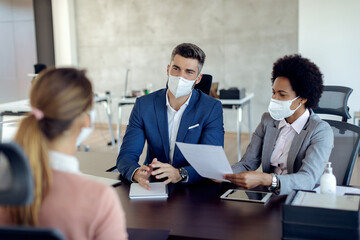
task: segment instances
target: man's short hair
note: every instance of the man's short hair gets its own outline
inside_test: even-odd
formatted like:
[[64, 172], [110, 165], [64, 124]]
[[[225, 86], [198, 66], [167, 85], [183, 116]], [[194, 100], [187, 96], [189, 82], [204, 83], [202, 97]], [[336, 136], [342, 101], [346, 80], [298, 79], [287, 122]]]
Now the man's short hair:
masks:
[[182, 43], [175, 47], [171, 55], [171, 62], [177, 54], [185, 58], [188, 58], [197, 59], [199, 63], [198, 66], [199, 73], [200, 73], [204, 64], [206, 56], [202, 49], [201, 49], [197, 46], [195, 44], [187, 43]]

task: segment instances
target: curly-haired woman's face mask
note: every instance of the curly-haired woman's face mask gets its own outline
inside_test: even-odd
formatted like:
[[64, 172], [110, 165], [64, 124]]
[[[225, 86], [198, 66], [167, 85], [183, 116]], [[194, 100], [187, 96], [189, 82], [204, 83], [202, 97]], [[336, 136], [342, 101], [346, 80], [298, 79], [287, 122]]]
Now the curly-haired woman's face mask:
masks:
[[275, 79], [272, 90], [273, 94], [268, 107], [268, 110], [271, 116], [275, 120], [281, 120], [289, 117], [292, 115], [301, 107], [302, 103], [297, 101], [293, 104], [294, 101], [299, 98], [294, 90], [293, 90], [289, 80], [285, 77], [279, 77]]
[[299, 98], [299, 96], [291, 100], [282, 101], [278, 100], [272, 98], [268, 107], [268, 110], [271, 116], [274, 120], [281, 120], [289, 117], [294, 114], [297, 109], [301, 106], [301, 102], [293, 111], [290, 107], [292, 104], [292, 102]]

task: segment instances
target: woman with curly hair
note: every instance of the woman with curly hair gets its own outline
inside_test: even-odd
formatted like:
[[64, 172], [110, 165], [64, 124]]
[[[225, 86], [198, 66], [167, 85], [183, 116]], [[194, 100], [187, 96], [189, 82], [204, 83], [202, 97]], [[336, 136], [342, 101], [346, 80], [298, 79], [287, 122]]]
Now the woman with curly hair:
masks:
[[[322, 75], [318, 67], [311, 61], [296, 54], [281, 58], [274, 62], [271, 81], [272, 85], [272, 96], [267, 112], [263, 114], [261, 121], [254, 133], [250, 143], [241, 161], [232, 166], [234, 174], [225, 174], [224, 178], [243, 188], [253, 188], [260, 185], [267, 186], [269, 190], [277, 194], [287, 194], [294, 189], [312, 190], [319, 180], [325, 168], [325, 162], [329, 159], [333, 146], [333, 133], [331, 127], [311, 110], [318, 105], [323, 89]], [[263, 172], [255, 172], [261, 163]]]

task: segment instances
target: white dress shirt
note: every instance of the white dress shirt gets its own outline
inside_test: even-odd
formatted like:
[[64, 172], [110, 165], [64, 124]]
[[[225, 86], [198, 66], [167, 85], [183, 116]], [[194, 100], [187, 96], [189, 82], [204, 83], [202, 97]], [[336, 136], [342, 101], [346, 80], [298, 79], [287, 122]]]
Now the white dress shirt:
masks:
[[[191, 92], [189, 97], [186, 102], [182, 105], [178, 111], [174, 110], [170, 105], [167, 93], [166, 94], [166, 104], [167, 108], [168, 124], [169, 142], [170, 148], [169, 156], [170, 158], [170, 164], [172, 164], [175, 145], [176, 139], [182, 116], [185, 110], [189, 103], [192, 93], [193, 92]], [[133, 179], [135, 172], [141, 167], [137, 167], [133, 172], [131, 178], [134, 183]]]
[[182, 116], [185, 110], [189, 103], [192, 93], [190, 93], [190, 95], [186, 102], [182, 105], [178, 111], [174, 110], [171, 106], [169, 102], [168, 96], [166, 93], [166, 105], [167, 107], [168, 125], [169, 140], [170, 150], [169, 154], [170, 160], [170, 165], [171, 163], [172, 165], [175, 146], [177, 135], [181, 121]]
[[277, 139], [271, 158], [270, 162], [274, 169], [274, 173], [281, 175], [287, 174], [287, 161], [288, 155], [292, 142], [294, 138], [295, 134], [299, 134], [308, 120], [310, 115], [309, 109], [306, 109], [304, 113], [297, 119], [291, 124], [287, 123], [285, 119], [281, 120], [278, 126], [279, 129], [282, 128]]
[[75, 156], [69, 155], [55, 151], [49, 151], [49, 156], [50, 164], [52, 169], [61, 171], [65, 172], [74, 173], [80, 174], [79, 165], [78, 159]]

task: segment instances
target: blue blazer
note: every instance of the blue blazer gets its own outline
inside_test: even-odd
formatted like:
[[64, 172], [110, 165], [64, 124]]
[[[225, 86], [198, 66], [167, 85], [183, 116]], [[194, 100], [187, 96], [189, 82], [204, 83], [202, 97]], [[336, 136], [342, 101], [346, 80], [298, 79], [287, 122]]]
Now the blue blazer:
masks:
[[[131, 182], [133, 173], [136, 168], [141, 167], [138, 163], [139, 158], [142, 153], [145, 141], [147, 139], [147, 155], [144, 164], [150, 164], [154, 157], [164, 163], [170, 163], [169, 152], [170, 152], [166, 98], [166, 93], [167, 89], [162, 89], [147, 95], [137, 98], [130, 117], [129, 122], [117, 160], [117, 167], [120, 173]], [[222, 107], [221, 102], [203, 93], [199, 90], [193, 89], [189, 104], [183, 113], [177, 136], [176, 141], [186, 143], [216, 145], [220, 146], [224, 146], [224, 135]], [[184, 167], [189, 173], [188, 183], [196, 182], [202, 178], [186, 160], [176, 145], [175, 147], [172, 165], [176, 168]], [[200, 126], [189, 129], [188, 128], [197, 124]], [[203, 163], [206, 164], [206, 158]]]

